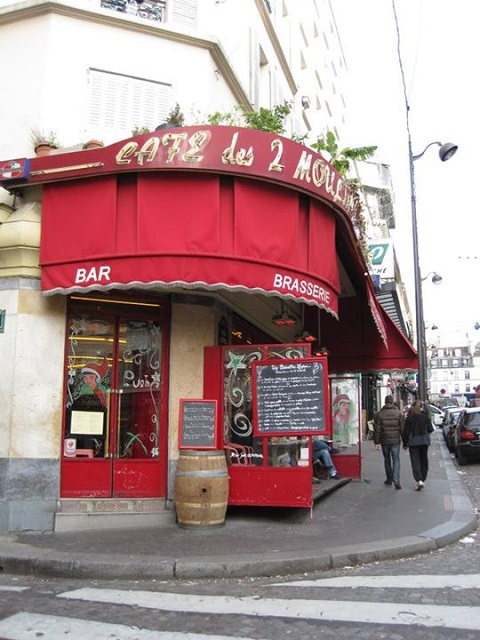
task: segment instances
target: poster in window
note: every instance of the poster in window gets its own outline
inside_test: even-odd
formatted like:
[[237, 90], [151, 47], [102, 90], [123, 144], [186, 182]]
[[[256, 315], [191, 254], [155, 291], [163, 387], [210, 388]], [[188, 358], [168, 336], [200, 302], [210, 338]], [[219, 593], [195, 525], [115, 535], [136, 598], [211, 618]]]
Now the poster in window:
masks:
[[334, 442], [334, 446], [348, 452], [348, 449], [353, 447], [355, 451], [360, 441], [360, 428], [361, 410], [360, 387], [361, 382], [359, 375], [353, 375], [349, 376], [333, 377], [330, 380], [331, 406], [332, 416], [332, 438]]
[[105, 413], [102, 411], [82, 411], [72, 410], [71, 414], [70, 431], [70, 435], [91, 435], [102, 436], [104, 428], [104, 419]]

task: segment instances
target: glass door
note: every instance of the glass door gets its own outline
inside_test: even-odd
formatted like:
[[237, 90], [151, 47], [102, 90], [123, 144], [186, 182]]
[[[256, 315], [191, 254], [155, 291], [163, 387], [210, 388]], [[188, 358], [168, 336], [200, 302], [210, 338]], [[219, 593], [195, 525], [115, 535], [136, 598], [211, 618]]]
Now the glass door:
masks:
[[146, 305], [148, 310], [130, 306], [127, 313], [117, 305], [88, 308], [73, 306], [69, 315], [66, 360], [65, 422], [62, 460], [61, 497], [159, 497], [166, 494], [167, 437], [166, 432], [166, 385], [165, 330], [161, 304]]
[[120, 496], [130, 495], [157, 496], [161, 484], [159, 459], [160, 455], [161, 421], [160, 412], [162, 396], [161, 390], [162, 336], [161, 326], [158, 322], [146, 319], [120, 319], [118, 325], [118, 336], [116, 382], [112, 392], [115, 420], [115, 430], [112, 434], [111, 453], [113, 460], [113, 495]]

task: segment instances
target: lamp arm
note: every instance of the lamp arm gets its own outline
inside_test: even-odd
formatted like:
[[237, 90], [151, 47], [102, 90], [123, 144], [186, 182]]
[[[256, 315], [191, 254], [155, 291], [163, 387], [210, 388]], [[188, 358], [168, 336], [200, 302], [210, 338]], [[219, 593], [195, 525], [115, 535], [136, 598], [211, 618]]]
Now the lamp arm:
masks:
[[442, 143], [438, 141], [433, 142], [429, 143], [421, 153], [417, 155], [412, 155], [412, 160], [414, 161], [421, 158], [425, 153], [431, 146], [436, 145], [441, 147], [442, 145]]

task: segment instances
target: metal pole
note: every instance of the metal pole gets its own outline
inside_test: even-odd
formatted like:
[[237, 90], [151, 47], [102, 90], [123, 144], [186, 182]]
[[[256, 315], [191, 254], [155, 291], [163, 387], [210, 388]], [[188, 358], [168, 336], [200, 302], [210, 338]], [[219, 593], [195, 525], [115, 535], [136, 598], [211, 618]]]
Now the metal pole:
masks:
[[418, 230], [417, 225], [416, 197], [415, 184], [414, 159], [412, 148], [411, 140], [409, 135], [408, 145], [409, 153], [410, 177], [411, 199], [412, 233], [413, 249], [414, 271], [415, 299], [416, 325], [416, 332], [418, 359], [418, 378], [417, 399], [426, 401], [426, 360], [425, 337], [424, 314], [423, 306], [422, 285], [419, 256]]

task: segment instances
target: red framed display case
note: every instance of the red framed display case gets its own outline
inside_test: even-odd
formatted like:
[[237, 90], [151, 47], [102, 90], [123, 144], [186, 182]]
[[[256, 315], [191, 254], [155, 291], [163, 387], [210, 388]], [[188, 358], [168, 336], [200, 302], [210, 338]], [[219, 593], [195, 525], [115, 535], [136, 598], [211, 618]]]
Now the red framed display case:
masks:
[[[331, 434], [326, 363], [326, 358], [312, 359], [310, 344], [232, 345], [206, 348], [204, 362], [204, 397], [219, 399], [219, 446], [225, 449], [229, 471], [229, 505], [311, 507], [313, 502], [312, 491], [311, 435], [319, 433]], [[325, 376], [322, 380], [325, 386], [324, 403], [325, 429], [312, 432], [288, 431], [273, 432], [259, 436], [255, 428], [253, 370], [258, 363], [273, 362], [284, 363], [288, 360], [296, 360], [308, 362], [321, 361], [324, 365]]]

